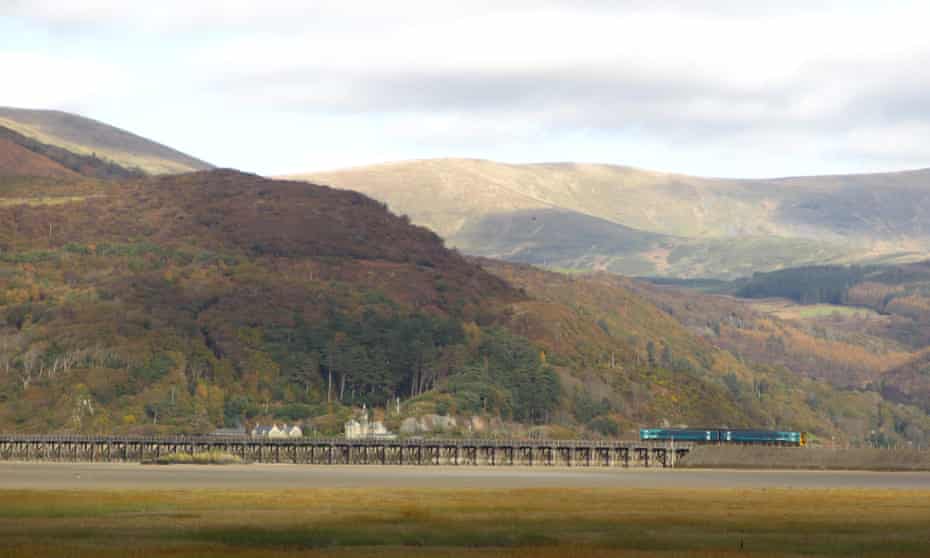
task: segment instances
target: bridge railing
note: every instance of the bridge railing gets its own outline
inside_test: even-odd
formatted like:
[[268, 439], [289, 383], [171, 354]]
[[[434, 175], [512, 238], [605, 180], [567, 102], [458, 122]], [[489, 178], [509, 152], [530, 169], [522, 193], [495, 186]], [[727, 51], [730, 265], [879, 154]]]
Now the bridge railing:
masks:
[[0, 433], [0, 442], [79, 443], [128, 443], [183, 444], [199, 443], [208, 444], [228, 443], [233, 444], [296, 445], [310, 445], [369, 446], [373, 445], [414, 447], [419, 446], [430, 447], [441, 446], [496, 447], [500, 448], [513, 447], [594, 448], [639, 447], [653, 447], [666, 448], [672, 446], [683, 448], [694, 445], [686, 442], [676, 442], [628, 440], [558, 440], [459, 438], [410, 438], [404, 439], [364, 438], [350, 439], [334, 437], [330, 438], [303, 437], [299, 438], [274, 438], [243, 436], [239, 437], [219, 436], [141, 436], [124, 435], [104, 436], [71, 435], [5, 434]]

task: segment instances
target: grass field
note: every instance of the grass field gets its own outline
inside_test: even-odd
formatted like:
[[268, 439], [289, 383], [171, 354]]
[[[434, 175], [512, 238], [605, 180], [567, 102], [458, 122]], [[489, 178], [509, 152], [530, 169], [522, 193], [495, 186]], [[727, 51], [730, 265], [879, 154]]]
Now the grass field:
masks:
[[877, 312], [869, 308], [824, 304], [801, 305], [785, 300], [777, 300], [767, 299], [762, 301], [750, 303], [752, 307], [760, 312], [773, 315], [781, 319], [790, 320], [798, 320], [828, 318], [832, 317], [866, 319], [872, 318], [877, 319], [883, 317]]
[[561, 490], [380, 490], [334, 489], [289, 491], [136, 491], [0, 491], [0, 557], [219, 556], [251, 557], [266, 556], [373, 557], [438, 556], [582, 557], [621, 556], [927, 556], [930, 551], [930, 492], [891, 490]]

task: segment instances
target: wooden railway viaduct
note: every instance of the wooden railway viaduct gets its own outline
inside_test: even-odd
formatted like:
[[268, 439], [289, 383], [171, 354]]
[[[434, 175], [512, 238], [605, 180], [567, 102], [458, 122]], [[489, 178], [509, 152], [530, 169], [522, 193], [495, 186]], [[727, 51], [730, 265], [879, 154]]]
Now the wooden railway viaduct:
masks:
[[434, 465], [630, 467], [674, 467], [680, 458], [690, 451], [692, 444], [641, 441], [529, 440], [471, 440], [463, 439], [425, 440], [268, 439], [208, 437], [47, 436], [36, 435], [0, 435], [0, 460], [15, 461], [92, 462], [153, 462], [164, 456], [177, 453], [193, 454], [214, 451], [235, 455], [247, 462], [328, 465]]

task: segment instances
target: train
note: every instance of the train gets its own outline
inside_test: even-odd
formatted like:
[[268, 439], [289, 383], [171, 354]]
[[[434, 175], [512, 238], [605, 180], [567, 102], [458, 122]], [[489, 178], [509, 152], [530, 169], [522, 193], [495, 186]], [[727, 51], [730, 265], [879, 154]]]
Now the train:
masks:
[[640, 441], [675, 441], [701, 443], [771, 445], [803, 447], [807, 445], [807, 436], [805, 432], [744, 429], [710, 428], [663, 429], [655, 428], [640, 429]]

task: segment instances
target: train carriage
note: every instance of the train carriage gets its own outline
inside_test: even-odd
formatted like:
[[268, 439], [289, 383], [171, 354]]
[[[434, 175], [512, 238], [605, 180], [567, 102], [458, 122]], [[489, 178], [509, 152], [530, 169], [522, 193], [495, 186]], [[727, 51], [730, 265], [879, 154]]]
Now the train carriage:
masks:
[[700, 443], [719, 443], [800, 446], [806, 446], [806, 434], [802, 432], [749, 429], [695, 428], [677, 429], [653, 429], [640, 429], [640, 439], [644, 441], [676, 441]]
[[667, 441], [696, 442], [714, 442], [719, 441], [719, 434], [717, 430], [707, 429], [644, 429], [640, 431], [640, 439], [644, 441], [648, 440]]

